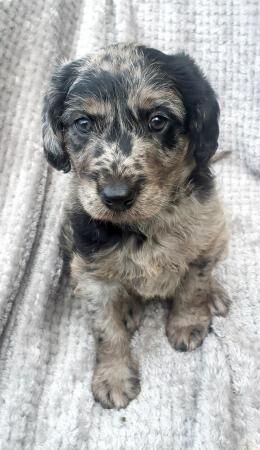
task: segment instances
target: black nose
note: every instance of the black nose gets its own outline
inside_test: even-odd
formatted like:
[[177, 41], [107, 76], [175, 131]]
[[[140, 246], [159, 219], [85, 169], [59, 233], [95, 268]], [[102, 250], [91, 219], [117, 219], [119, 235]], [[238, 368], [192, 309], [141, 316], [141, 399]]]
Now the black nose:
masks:
[[112, 182], [106, 185], [105, 185], [100, 194], [102, 199], [103, 203], [111, 209], [116, 210], [121, 210], [119, 211], [125, 210], [130, 208], [134, 202], [135, 193], [133, 189], [129, 187], [129, 185], [125, 182]]

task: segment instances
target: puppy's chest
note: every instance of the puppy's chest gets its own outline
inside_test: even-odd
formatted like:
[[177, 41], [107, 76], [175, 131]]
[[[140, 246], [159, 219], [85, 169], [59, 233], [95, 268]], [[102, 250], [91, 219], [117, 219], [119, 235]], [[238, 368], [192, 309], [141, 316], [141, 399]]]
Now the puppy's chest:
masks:
[[[132, 262], [133, 268], [129, 282], [138, 293], [144, 297], [150, 298], [155, 296], [166, 297], [175, 290], [185, 266], [184, 256], [176, 252], [177, 245], [174, 245], [174, 242], [169, 242], [169, 247], [159, 248], [155, 243], [154, 247], [147, 245], [141, 255], [136, 255], [136, 258], [131, 257], [128, 259]], [[127, 276], [130, 270], [127, 270]], [[129, 263], [126, 260], [126, 265]]]
[[85, 214], [80, 216], [74, 216], [71, 223], [73, 231], [73, 243], [74, 251], [85, 258], [87, 270], [100, 279], [117, 281], [123, 284], [128, 288], [135, 291], [144, 297], [149, 298], [156, 296], [166, 297], [173, 293], [181, 277], [187, 268], [187, 261], [193, 258], [194, 246], [187, 237], [187, 233], [180, 230], [170, 228], [167, 232], [159, 232], [148, 235], [140, 231], [125, 227], [121, 228], [111, 224], [105, 224], [98, 221], [88, 220]]
[[132, 236], [122, 245], [106, 256], [104, 256], [100, 262], [98, 272], [102, 273], [102, 276], [117, 280], [122, 283], [128, 288], [135, 291], [143, 297], [148, 298], [157, 296], [166, 297], [174, 292], [181, 276], [185, 271], [187, 267], [187, 253], [184, 249], [183, 241], [172, 234], [163, 236], [159, 240], [152, 238], [140, 242], [140, 238], [136, 242], [137, 236]]

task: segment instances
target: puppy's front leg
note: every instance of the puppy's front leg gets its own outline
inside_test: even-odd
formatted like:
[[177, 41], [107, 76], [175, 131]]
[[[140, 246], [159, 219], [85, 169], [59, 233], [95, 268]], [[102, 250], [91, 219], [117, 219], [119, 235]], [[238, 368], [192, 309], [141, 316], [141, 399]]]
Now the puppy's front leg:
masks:
[[92, 388], [95, 399], [101, 403], [103, 407], [110, 408], [119, 408], [126, 407], [130, 401], [136, 397], [140, 391], [140, 385], [137, 365], [131, 356], [130, 347], [130, 338], [133, 331], [133, 323], [137, 324], [137, 318], [141, 311], [141, 307], [136, 300], [131, 298], [122, 286], [116, 283], [103, 282], [89, 278], [84, 282], [83, 295], [87, 297], [89, 312], [96, 344], [96, 364], [92, 384]]
[[207, 334], [210, 323], [213, 315], [219, 315], [226, 316], [229, 306], [229, 298], [225, 291], [217, 281], [212, 277], [212, 263], [206, 259], [198, 261], [191, 265], [189, 271], [181, 282], [175, 293], [174, 298], [169, 315], [166, 328], [166, 333], [170, 343], [176, 350], [183, 351], [193, 350], [200, 345]]

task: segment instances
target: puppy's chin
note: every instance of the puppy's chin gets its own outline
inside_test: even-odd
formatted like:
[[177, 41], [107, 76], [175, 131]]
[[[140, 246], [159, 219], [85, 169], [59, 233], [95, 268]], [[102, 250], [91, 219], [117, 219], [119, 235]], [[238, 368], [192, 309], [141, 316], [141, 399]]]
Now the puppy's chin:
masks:
[[112, 211], [101, 203], [102, 202], [92, 203], [90, 205], [87, 199], [81, 198], [81, 203], [84, 209], [93, 219], [106, 221], [111, 222], [115, 224], [137, 224], [151, 219], [160, 213], [162, 207], [158, 206], [151, 207], [148, 203], [147, 207], [148, 211], [142, 206], [137, 202], [129, 209], [125, 211]]

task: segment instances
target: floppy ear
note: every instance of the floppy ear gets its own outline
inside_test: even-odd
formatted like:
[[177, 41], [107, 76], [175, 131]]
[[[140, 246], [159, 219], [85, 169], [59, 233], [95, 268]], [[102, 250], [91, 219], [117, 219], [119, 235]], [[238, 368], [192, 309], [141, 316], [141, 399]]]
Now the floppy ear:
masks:
[[63, 125], [61, 119], [62, 114], [64, 110], [65, 99], [69, 89], [77, 77], [79, 68], [81, 64], [81, 60], [80, 60], [65, 64], [56, 69], [51, 78], [49, 88], [44, 98], [44, 102], [42, 114], [42, 128], [44, 152], [48, 161], [55, 169], [64, 171], [65, 173], [70, 171], [71, 166], [69, 156], [65, 148], [63, 136]]
[[214, 92], [209, 83], [193, 60], [193, 59], [183, 53], [171, 56], [171, 70], [174, 81], [178, 90], [181, 94], [187, 114], [186, 123], [186, 128], [190, 141], [189, 151], [194, 157], [197, 163], [201, 165], [206, 165], [217, 149], [218, 145], [219, 128], [218, 124], [219, 112], [219, 106]]

